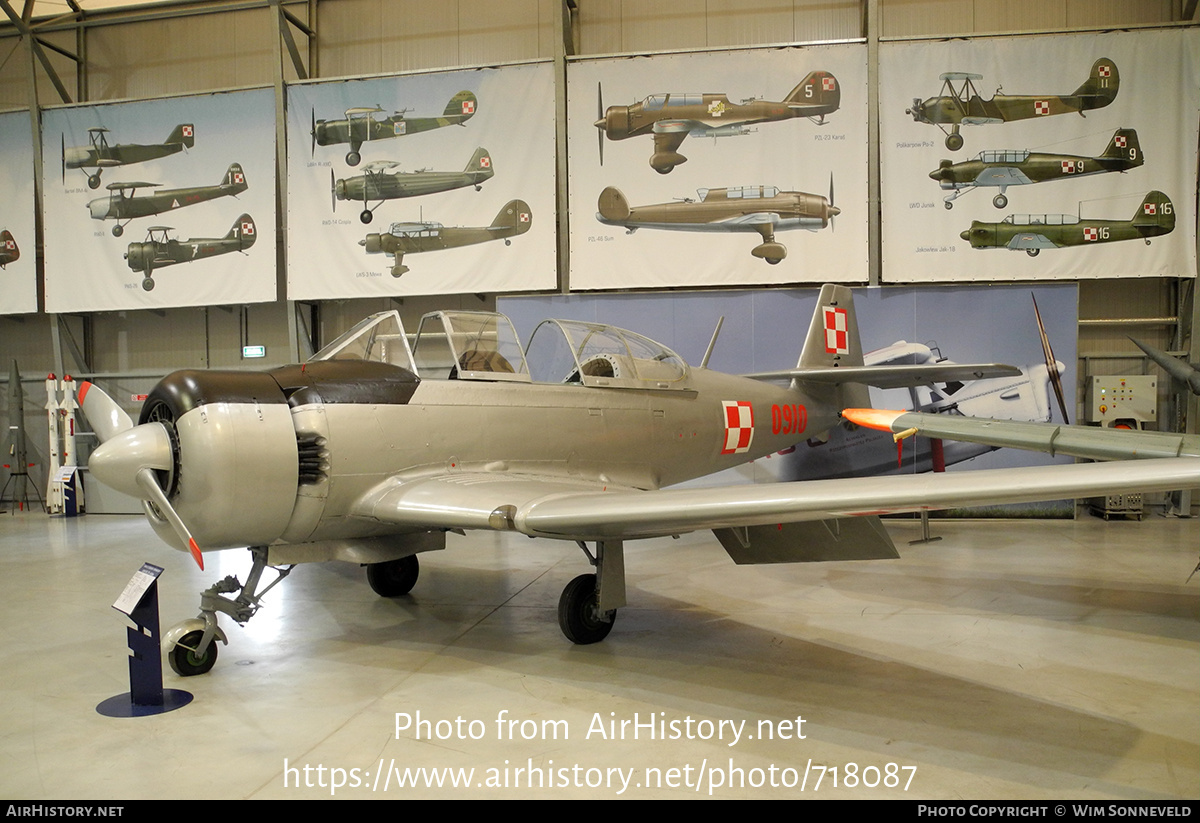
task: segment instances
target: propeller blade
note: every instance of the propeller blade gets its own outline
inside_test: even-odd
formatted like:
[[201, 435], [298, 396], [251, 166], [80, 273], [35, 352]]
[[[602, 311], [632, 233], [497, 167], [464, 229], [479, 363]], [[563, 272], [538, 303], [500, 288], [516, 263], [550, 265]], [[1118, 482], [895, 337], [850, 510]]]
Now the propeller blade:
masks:
[[601, 166], [603, 166], [604, 160], [604, 149], [605, 129], [601, 124], [605, 116], [602, 94], [602, 85], [598, 80], [597, 87], [597, 109], [598, 143], [599, 161]]
[[65, 185], [65, 134], [63, 134], [60, 139], [61, 145], [62, 181]]
[[310, 154], [315, 157], [316, 134], [315, 115], [315, 108], [310, 109], [311, 121], [311, 126], [310, 133], [311, 137]]
[[1064, 423], [1069, 425], [1069, 416], [1067, 411], [1062, 383], [1061, 375], [1036, 302], [1036, 298], [1031, 292], [1042, 347], [1049, 378], [1053, 387]]
[[127, 413], [109, 396], [89, 381], [82, 381], [79, 386], [78, 395], [79, 404], [102, 444], [114, 436], [133, 428], [133, 422]]
[[330, 171], [331, 189], [331, 207], [333, 212], [336, 213], [336, 185], [334, 172], [331, 167]]
[[204, 570], [202, 553], [190, 532], [173, 508], [159, 485], [152, 469], [148, 468], [142, 468], [137, 472], [136, 479], [138, 485], [146, 495], [143, 499], [149, 500], [168, 521], [182, 542], [187, 546], [190, 553], [200, 569]]
[[835, 206], [834, 193], [834, 181], [833, 174], [831, 171], [830, 178], [828, 203], [829, 209], [829, 221], [831, 232], [835, 230], [834, 219], [841, 211]]

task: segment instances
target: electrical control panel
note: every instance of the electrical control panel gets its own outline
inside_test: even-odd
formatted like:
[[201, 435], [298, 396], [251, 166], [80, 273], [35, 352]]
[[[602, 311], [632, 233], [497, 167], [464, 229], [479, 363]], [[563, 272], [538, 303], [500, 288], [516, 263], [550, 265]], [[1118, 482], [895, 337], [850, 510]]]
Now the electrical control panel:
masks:
[[1086, 421], [1108, 427], [1121, 426], [1140, 428], [1145, 424], [1157, 421], [1157, 377], [1141, 375], [1099, 375], [1091, 378], [1087, 393]]

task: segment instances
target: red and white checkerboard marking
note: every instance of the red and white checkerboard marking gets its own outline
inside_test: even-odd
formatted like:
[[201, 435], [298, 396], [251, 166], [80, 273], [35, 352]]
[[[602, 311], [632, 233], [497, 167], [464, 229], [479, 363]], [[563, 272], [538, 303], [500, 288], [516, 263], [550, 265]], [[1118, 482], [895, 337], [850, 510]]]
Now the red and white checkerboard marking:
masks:
[[241, 222], [241, 231], [244, 236], [252, 236], [255, 232], [255, 228], [253, 223], [247, 222]]
[[1067, 174], [1074, 173], [1075, 169], [1075, 165], [1073, 161], [1064, 160], [1061, 161], [1062, 173]]
[[1156, 203], [1143, 203], [1143, 210], [1144, 214], [1149, 215], [1155, 215], [1157, 212]]
[[192, 125], [185, 125], [182, 129], [182, 135], [185, 137], [192, 137], [194, 134], [194, 129]]
[[1121, 148], [1126, 147], [1127, 143], [1125, 135], [1117, 135], [1114, 139], [1114, 146]]
[[1035, 114], [1040, 115], [1050, 115], [1050, 107], [1048, 101], [1035, 101], [1034, 107], [1035, 109]]
[[1111, 76], [1111, 66], [1107, 65], [1101, 65], [1098, 69], [1098, 76], [1106, 78]]
[[736, 454], [748, 452], [752, 441], [754, 432], [753, 411], [752, 404], [747, 401], [723, 401], [722, 405], [725, 419], [725, 437], [721, 454]]
[[490, 168], [491, 164], [490, 157], [486, 156], [481, 157], [479, 163], [482, 168]]
[[233, 175], [233, 182], [236, 184], [240, 184], [244, 182], [244, 174], [240, 172], [235, 172]]
[[527, 212], [520, 212], [519, 215], [519, 222], [524, 223], [530, 223], [531, 215]]
[[1086, 227], [1083, 234], [1085, 241], [1097, 241], [1099, 238], [1099, 230], [1095, 227]]
[[824, 91], [833, 91], [836, 87], [836, 82], [834, 77], [830, 76], [827, 76], [822, 79], [822, 87]]
[[4, 244], [5, 248], [9, 250], [14, 250], [16, 247], [15, 241], [11, 239], [5, 239]]
[[462, 104], [462, 114], [473, 114], [475, 110], [475, 101], [471, 100], [464, 100]]
[[848, 321], [846, 309], [827, 306], [823, 308], [825, 336], [825, 347], [826, 353], [835, 354], [848, 354]]

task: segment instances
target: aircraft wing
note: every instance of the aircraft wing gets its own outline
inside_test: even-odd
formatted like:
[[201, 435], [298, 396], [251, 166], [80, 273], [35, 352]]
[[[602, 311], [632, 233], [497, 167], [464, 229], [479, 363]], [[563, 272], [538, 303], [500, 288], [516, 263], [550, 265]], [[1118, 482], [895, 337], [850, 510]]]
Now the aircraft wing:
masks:
[[1005, 122], [1002, 118], [979, 116], [964, 116], [961, 121], [963, 124], [972, 125], [976, 125], [999, 124]]
[[410, 480], [391, 480], [369, 493], [353, 508], [353, 515], [416, 528], [479, 528], [516, 531], [530, 536], [583, 540], [611, 540], [655, 537], [706, 529], [728, 529], [840, 518], [979, 505], [1094, 496], [1116, 489], [1154, 491], [1200, 486], [1200, 457], [1179, 458], [917, 475], [790, 482], [729, 487], [655, 490], [605, 489], [594, 483], [500, 473], [447, 474]]
[[977, 185], [1005, 186], [1030, 184], [1034, 182], [1018, 168], [1010, 167], [989, 167], [980, 172], [975, 181]]
[[[976, 418], [953, 415], [867, 409], [846, 409], [842, 416], [859, 425], [894, 433], [916, 429], [914, 433], [929, 437], [1045, 452], [1054, 455], [1066, 455], [1097, 460], [1154, 459], [1200, 456], [1200, 436], [1160, 432], [1122, 430], [1097, 427]], [[1200, 482], [1200, 476], [1191, 478], [1192, 483]]]
[[912, 387], [956, 380], [965, 381], [999, 377], [1016, 377], [1022, 374], [1021, 370], [1009, 365], [992, 363], [988, 364], [936, 364], [844, 367], [812, 369], [796, 369], [748, 374], [742, 376], [761, 380], [794, 379], [808, 382], [832, 384], [858, 383], [883, 389]]
[[693, 130], [696, 129], [708, 128], [704, 122], [688, 119], [672, 119], [656, 121], [652, 127], [652, 131], [655, 135], [662, 134], [671, 134], [669, 135], [681, 134], [685, 136]]
[[1043, 234], [1031, 232], [1024, 232], [1014, 236], [1009, 242], [1006, 247], [1011, 250], [1048, 249], [1059, 248], [1058, 244]]

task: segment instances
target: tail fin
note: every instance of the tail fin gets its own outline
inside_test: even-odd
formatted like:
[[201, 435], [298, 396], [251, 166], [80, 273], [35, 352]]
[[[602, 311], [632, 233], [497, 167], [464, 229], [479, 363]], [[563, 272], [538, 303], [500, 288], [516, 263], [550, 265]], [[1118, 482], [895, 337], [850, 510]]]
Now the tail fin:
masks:
[[525, 233], [532, 225], [532, 213], [530, 207], [525, 201], [517, 199], [508, 202], [498, 213], [489, 228], [494, 229], [500, 229], [515, 235]]
[[6, 265], [19, 259], [20, 256], [18, 247], [12, 235], [7, 229], [0, 233], [0, 265]]
[[1124, 161], [1130, 168], [1141, 166], [1144, 161], [1136, 130], [1123, 128], [1116, 131], [1101, 157]]
[[1174, 230], [1176, 217], [1174, 208], [1170, 199], [1162, 192], [1156, 190], [1148, 193], [1145, 197], [1135, 213], [1132, 220], [1133, 227], [1155, 227], [1160, 230], [1153, 234], [1165, 234]]
[[229, 166], [221, 184], [228, 186], [233, 186], [236, 190], [239, 193], [248, 189], [248, 184], [242, 167], [238, 163], [234, 163]]
[[470, 173], [475, 173], [473, 172], [486, 173], [490, 178], [494, 173], [493, 163], [489, 151], [482, 147], [478, 147], [463, 171]]
[[176, 144], [181, 144], [190, 149], [194, 146], [194, 124], [180, 124], [175, 127], [170, 134], [165, 142], [167, 145]]
[[[863, 354], [851, 288], [827, 283], [822, 287], [797, 365], [798, 370], [809, 368], [829, 368], [864, 365]], [[864, 403], [870, 407], [869, 389], [864, 384], [848, 383], [841, 386], [840, 408], [856, 408], [855, 403]]]
[[627, 219], [630, 215], [630, 208], [627, 200], [621, 191], [615, 187], [609, 186], [602, 191], [598, 200], [598, 208], [600, 217], [606, 222], [617, 223]]
[[789, 93], [784, 102], [790, 106], [797, 106], [807, 108], [818, 107], [814, 114], [819, 115], [836, 111], [840, 105], [840, 86], [833, 74], [819, 69], [811, 73]]
[[443, 116], [457, 118], [459, 123], [464, 122], [476, 113], [478, 100], [472, 92], [464, 90], [459, 92], [451, 98], [444, 110]]
[[253, 246], [257, 238], [256, 227], [252, 217], [248, 214], [244, 213], [236, 219], [224, 239], [237, 239], [239, 243], [239, 250], [243, 251]]
[[1080, 98], [1079, 103], [1081, 111], [1105, 107], [1114, 100], [1117, 95], [1119, 88], [1119, 73], [1116, 64], [1110, 59], [1105, 57], [1095, 61], [1088, 79], [1073, 93], [1072, 97]]

